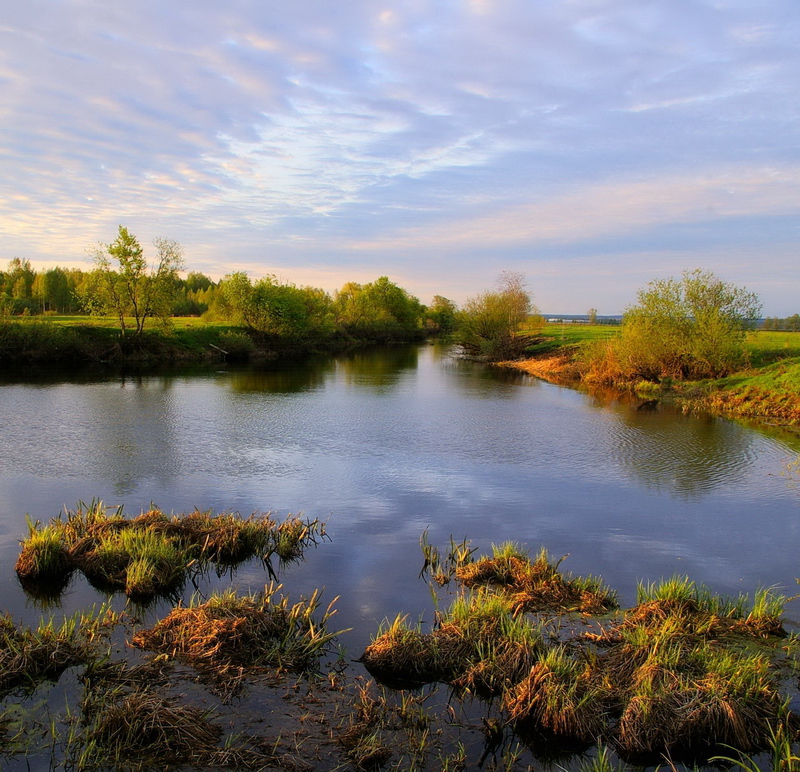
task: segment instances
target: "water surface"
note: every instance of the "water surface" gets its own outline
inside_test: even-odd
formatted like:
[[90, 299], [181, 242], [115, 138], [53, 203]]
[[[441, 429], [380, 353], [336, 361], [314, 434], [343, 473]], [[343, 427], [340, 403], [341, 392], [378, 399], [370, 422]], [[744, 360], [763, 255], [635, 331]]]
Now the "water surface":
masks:
[[[0, 382], [0, 576], [4, 608], [23, 618], [37, 616], [12, 573], [27, 515], [45, 521], [81, 500], [100, 498], [134, 515], [153, 502], [166, 511], [201, 509], [298, 513], [327, 520], [330, 538], [282, 576], [291, 595], [324, 586], [327, 599], [340, 595], [338, 623], [355, 629], [343, 641], [355, 657], [383, 618], [402, 611], [429, 620], [432, 600], [419, 578], [419, 536], [426, 527], [434, 544], [468, 537], [481, 549], [508, 539], [570, 557], [562, 566], [573, 572], [599, 574], [618, 591], [624, 604], [634, 603], [636, 583], [682, 572], [720, 592], [737, 594], [773, 584], [793, 594], [800, 546], [800, 495], [782, 473], [800, 446], [791, 436], [771, 435], [719, 418], [690, 416], [663, 405], [600, 399], [516, 373], [453, 359], [436, 346], [403, 347], [247, 369], [223, 368], [181, 374], [18, 378], [7, 374]], [[96, 602], [102, 597], [77, 579], [64, 599], [67, 610]], [[266, 580], [263, 570], [253, 565], [233, 577], [242, 588], [260, 588]]]

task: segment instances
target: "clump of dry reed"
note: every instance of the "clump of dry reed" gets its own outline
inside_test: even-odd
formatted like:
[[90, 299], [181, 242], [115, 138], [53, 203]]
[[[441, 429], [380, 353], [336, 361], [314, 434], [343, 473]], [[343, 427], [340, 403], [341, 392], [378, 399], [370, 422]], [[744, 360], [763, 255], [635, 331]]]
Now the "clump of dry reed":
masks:
[[410, 627], [402, 616], [384, 625], [362, 655], [361, 660], [370, 673], [385, 683], [410, 686], [437, 681], [449, 683], [461, 689], [487, 695], [500, 693], [505, 686], [518, 680], [530, 668], [544, 648], [541, 632], [538, 627], [512, 613], [512, 606], [507, 598], [483, 590], [455, 599], [447, 612], [440, 617], [438, 628], [429, 633], [423, 633], [419, 626]]
[[89, 720], [82, 734], [76, 768], [126, 768], [143, 769], [176, 765], [205, 764], [216, 750], [222, 729], [211, 722], [211, 712], [194, 707], [179, 705], [162, 697], [150, 689], [140, 688], [130, 692], [120, 689], [93, 695], [83, 709]]
[[511, 596], [514, 608], [518, 612], [560, 611], [565, 612], [600, 613], [617, 608], [616, 594], [595, 577], [574, 577], [559, 572], [560, 560], [554, 563], [544, 547], [533, 561], [512, 542], [493, 547], [493, 555], [458, 567], [455, 572], [456, 579], [466, 587], [491, 586], [502, 590]]
[[198, 669], [224, 679], [240, 673], [245, 668], [300, 672], [315, 670], [322, 656], [329, 651], [335, 639], [342, 631], [329, 631], [328, 624], [336, 612], [333, 608], [335, 598], [320, 615], [320, 594], [315, 591], [311, 597], [292, 604], [287, 597], [280, 595], [281, 586], [272, 584], [259, 594], [237, 595], [234, 589], [213, 595], [203, 604], [194, 598], [189, 606], [175, 608], [152, 628], [140, 630], [132, 637], [133, 646], [180, 658]]
[[530, 669], [527, 675], [503, 694], [503, 706], [515, 731], [522, 735], [544, 734], [577, 743], [593, 743], [605, 732], [610, 713], [610, 694], [590, 663], [571, 656], [561, 645], [546, 652]]
[[[615, 741], [621, 753], [634, 760], [668, 754], [674, 757], [703, 758], [726, 745], [748, 753], [766, 747], [770, 737], [770, 729], [785, 713], [785, 699], [779, 691], [777, 674], [767, 654], [768, 643], [764, 641], [764, 651], [751, 651], [768, 636], [785, 636], [780, 617], [785, 599], [768, 591], [758, 591], [752, 604], [744, 595], [732, 600], [718, 596], [682, 577], [673, 577], [658, 583], [639, 586], [637, 606], [627, 612], [619, 623], [598, 635], [584, 636], [606, 649], [599, 659], [599, 667], [616, 696], [619, 712]], [[749, 654], [742, 645], [749, 642]]]

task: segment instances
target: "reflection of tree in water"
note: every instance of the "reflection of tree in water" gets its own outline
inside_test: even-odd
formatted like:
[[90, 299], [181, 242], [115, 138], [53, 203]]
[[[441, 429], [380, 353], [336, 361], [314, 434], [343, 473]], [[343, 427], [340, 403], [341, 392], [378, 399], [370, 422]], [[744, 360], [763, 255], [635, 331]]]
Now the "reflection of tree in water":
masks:
[[228, 379], [231, 388], [234, 392], [243, 393], [257, 392], [283, 394], [301, 393], [313, 390], [324, 385], [326, 378], [334, 369], [334, 361], [328, 357], [316, 357], [300, 361], [280, 360], [265, 366], [239, 371], [233, 371]]
[[[610, 405], [616, 416], [609, 439], [612, 445], [610, 452], [624, 470], [630, 472], [649, 487], [666, 488], [679, 493], [691, 494], [713, 489], [723, 485], [752, 463], [754, 435], [735, 423], [710, 416], [685, 415], [677, 408], [653, 401], [637, 400], [627, 404], [617, 401]], [[608, 401], [595, 395], [595, 403], [599, 405]]]
[[368, 349], [337, 357], [336, 365], [343, 375], [344, 382], [350, 385], [364, 386], [380, 388], [395, 385], [404, 372], [417, 370], [418, 363], [419, 347], [415, 345], [409, 346], [402, 345]]
[[169, 397], [173, 384], [172, 378], [147, 378], [137, 374], [120, 378], [118, 388], [101, 388], [90, 392], [91, 408], [97, 420], [92, 423], [99, 435], [92, 440], [103, 448], [101, 464], [108, 479], [113, 482], [115, 494], [122, 495], [131, 494], [142, 479], [153, 478], [162, 482], [170, 479], [177, 473], [178, 463], [174, 452], [176, 416], [173, 412], [173, 404]]
[[505, 398], [515, 398], [520, 396], [518, 390], [520, 386], [533, 387], [541, 387], [543, 382], [516, 368], [479, 363], [467, 358], [456, 356], [448, 356], [442, 362], [449, 372], [459, 375], [463, 373], [463, 378], [458, 377], [451, 379], [450, 384], [460, 391], [459, 393], [472, 397], [478, 397], [490, 399]]

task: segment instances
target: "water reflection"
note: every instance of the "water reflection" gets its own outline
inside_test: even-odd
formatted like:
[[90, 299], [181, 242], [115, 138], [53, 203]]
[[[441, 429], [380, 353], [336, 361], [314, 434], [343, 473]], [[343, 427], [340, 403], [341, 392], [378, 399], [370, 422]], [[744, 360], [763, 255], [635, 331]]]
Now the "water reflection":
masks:
[[[727, 421], [683, 415], [662, 404], [629, 403], [552, 386], [520, 373], [449, 358], [439, 346], [401, 347], [252, 368], [205, 368], [186, 374], [128, 375], [78, 384], [61, 377], [49, 382], [0, 384], [0, 558], [12, 566], [25, 529], [24, 512], [45, 519], [82, 499], [103, 498], [135, 513], [153, 501], [166, 510], [275, 510], [328, 519], [333, 542], [320, 547], [305, 565], [292, 569], [292, 585], [303, 591], [326, 585], [330, 596], [342, 594], [342, 626], [357, 626], [364, 645], [377, 617], [426, 608], [428, 592], [417, 583], [419, 535], [427, 525], [438, 542], [467, 536], [483, 549], [506, 538], [547, 547], [555, 554], [571, 553], [569, 571], [602, 574], [613, 586], [635, 588], [636, 581], [684, 570], [726, 592], [794, 580], [793, 553], [800, 549], [797, 498], [780, 475], [785, 468], [788, 444]], [[265, 576], [243, 572], [237, 581], [263, 583]], [[754, 500], [761, 518], [757, 534], [752, 526]], [[21, 592], [9, 574], [10, 598]], [[90, 592], [80, 582], [65, 594]], [[775, 543], [784, 544], [786, 555], [776, 557]]]
[[355, 352], [337, 357], [337, 370], [346, 384], [352, 386], [365, 386], [380, 390], [397, 385], [403, 374], [415, 371], [418, 364], [419, 346], [402, 346], [378, 348]]
[[644, 402], [636, 406], [629, 404], [615, 404], [611, 408], [618, 420], [611, 435], [611, 452], [615, 460], [646, 486], [665, 489], [680, 494], [695, 494], [712, 489], [740, 476], [752, 462], [757, 435], [732, 422], [706, 415], [694, 416], [687, 415], [675, 407], [660, 403]]
[[317, 389], [323, 386], [329, 374], [333, 372], [335, 367], [334, 360], [328, 357], [306, 359], [301, 361], [273, 363], [254, 369], [247, 369], [231, 372], [227, 380], [232, 391], [241, 393], [252, 392], [261, 392], [279, 394], [296, 394]]

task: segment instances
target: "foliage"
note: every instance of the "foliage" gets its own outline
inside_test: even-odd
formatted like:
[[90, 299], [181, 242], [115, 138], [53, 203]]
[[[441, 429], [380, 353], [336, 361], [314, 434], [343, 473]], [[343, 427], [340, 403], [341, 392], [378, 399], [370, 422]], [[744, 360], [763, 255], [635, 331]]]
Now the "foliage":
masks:
[[347, 283], [335, 295], [333, 304], [338, 330], [349, 337], [379, 341], [408, 340], [421, 335], [424, 309], [418, 299], [391, 281], [383, 275], [373, 282], [365, 284]]
[[301, 288], [289, 283], [281, 283], [273, 276], [264, 277], [253, 284], [245, 272], [236, 272], [225, 277], [221, 284], [222, 293], [229, 313], [233, 319], [253, 331], [289, 341], [302, 340], [311, 337], [324, 337], [331, 331], [330, 312], [330, 298], [324, 291], [309, 287]]
[[435, 295], [432, 300], [432, 303], [427, 307], [425, 315], [425, 327], [428, 332], [445, 335], [449, 335], [454, 331], [456, 326], [457, 308], [455, 303], [447, 298], [440, 295]]
[[90, 253], [95, 267], [92, 276], [92, 280], [84, 290], [84, 299], [87, 306], [93, 313], [108, 313], [117, 317], [123, 336], [128, 328], [128, 317], [132, 317], [134, 330], [137, 336], [141, 335], [149, 318], [155, 317], [163, 321], [170, 317], [178, 286], [178, 271], [184, 267], [181, 247], [176, 241], [159, 238], [154, 241], [157, 252], [153, 265], [149, 267], [138, 239], [120, 224], [116, 241], [106, 245], [99, 245]]
[[[543, 321], [534, 310], [530, 296], [525, 287], [525, 281], [520, 273], [505, 272], [499, 277], [498, 290], [485, 292], [468, 300], [457, 317], [456, 339], [468, 354], [494, 360], [518, 357], [529, 343], [529, 337], [541, 328]], [[524, 324], [527, 334], [521, 334], [520, 329]]]
[[618, 338], [592, 350], [589, 359], [589, 377], [594, 380], [621, 381], [645, 380], [659, 382], [665, 379], [683, 380], [722, 377], [743, 363], [745, 336], [760, 314], [760, 302], [755, 294], [721, 280], [711, 273], [698, 270], [684, 272], [682, 279], [654, 280], [638, 293], [638, 303], [627, 310], [624, 316], [621, 334]]

